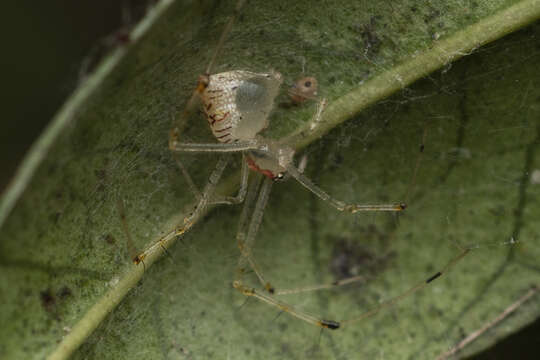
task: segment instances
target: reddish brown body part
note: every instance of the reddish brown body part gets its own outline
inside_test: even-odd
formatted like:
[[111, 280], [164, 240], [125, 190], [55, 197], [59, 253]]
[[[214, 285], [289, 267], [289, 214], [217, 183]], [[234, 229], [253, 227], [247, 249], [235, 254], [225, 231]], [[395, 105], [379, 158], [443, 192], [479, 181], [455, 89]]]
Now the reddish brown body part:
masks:
[[246, 159], [249, 168], [254, 171], [262, 174], [273, 180], [273, 178], [274, 180], [277, 176], [274, 174], [269, 170], [261, 169], [255, 162], [251, 157], [247, 156]]

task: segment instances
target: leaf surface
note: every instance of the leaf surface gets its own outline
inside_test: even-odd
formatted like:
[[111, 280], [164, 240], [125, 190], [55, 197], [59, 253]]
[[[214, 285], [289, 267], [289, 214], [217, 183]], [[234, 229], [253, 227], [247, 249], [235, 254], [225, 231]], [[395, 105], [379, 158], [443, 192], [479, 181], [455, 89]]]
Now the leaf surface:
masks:
[[[233, 4], [175, 3], [151, 24], [148, 33], [127, 47], [114, 71], [106, 72], [73, 110], [70, 119], [58, 131], [25, 190], [0, 231], [2, 259], [0, 357], [39, 359], [56, 351], [62, 359], [65, 336], [98, 326], [71, 344], [84, 343], [72, 357], [108, 359], [308, 358], [323, 359], [390, 358], [433, 359], [493, 318], [539, 281], [540, 88], [537, 65], [540, 57], [539, 22], [473, 52], [473, 48], [538, 19], [539, 1], [448, 2], [421, 6], [407, 1], [396, 4], [369, 2], [247, 2], [218, 59], [214, 73], [238, 68], [262, 73], [274, 68], [283, 74], [287, 85], [303, 75], [315, 75], [330, 105], [316, 131], [308, 131], [315, 104], [291, 107], [284, 87], [265, 137], [290, 139], [308, 157], [307, 175], [336, 198], [358, 203], [391, 203], [405, 200], [410, 207], [402, 214], [340, 214], [293, 181], [274, 185], [254, 252], [264, 271], [278, 289], [330, 282], [344, 276], [364, 275], [367, 282], [337, 290], [295, 295], [283, 299], [295, 306], [334, 320], [352, 319], [436, 272], [460, 252], [455, 244], [474, 249], [464, 260], [431, 286], [378, 315], [332, 332], [319, 330], [252, 299], [248, 301], [231, 287], [238, 255], [235, 234], [241, 206], [217, 206], [159, 261], [145, 270], [130, 264], [116, 202], [125, 201], [127, 218], [136, 246], [141, 250], [172, 229], [194, 207], [194, 199], [167, 149], [167, 134], [211, 56]], [[537, 318], [540, 300], [537, 295], [518, 309], [515, 314], [464, 350], [467, 354], [492, 344], [499, 338]], [[207, 143], [213, 140], [202, 116], [194, 113], [183, 127], [183, 139]], [[195, 180], [202, 187], [215, 163], [215, 156], [184, 157]], [[235, 159], [222, 188], [226, 192], [238, 177], [239, 159]], [[435, 57], [444, 68], [406, 88], [414, 80], [430, 72]], [[454, 40], [461, 45], [442, 59], [439, 51]], [[405, 76], [399, 71], [419, 61]], [[494, 23], [491, 33], [478, 25]], [[511, 11], [521, 6], [528, 12]], [[115, 292], [120, 283], [126, 291]]]

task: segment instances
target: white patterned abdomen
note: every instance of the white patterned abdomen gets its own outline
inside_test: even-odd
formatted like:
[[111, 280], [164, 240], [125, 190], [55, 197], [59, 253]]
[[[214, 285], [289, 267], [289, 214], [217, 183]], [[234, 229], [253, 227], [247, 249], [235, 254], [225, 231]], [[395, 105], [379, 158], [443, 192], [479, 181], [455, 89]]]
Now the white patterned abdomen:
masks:
[[211, 75], [209, 79], [209, 84], [201, 95], [204, 111], [212, 131], [217, 140], [224, 143], [253, 139], [256, 135], [268, 125], [268, 117], [273, 107], [274, 100], [277, 95], [282, 80], [279, 73], [260, 74], [246, 71], [237, 70]]

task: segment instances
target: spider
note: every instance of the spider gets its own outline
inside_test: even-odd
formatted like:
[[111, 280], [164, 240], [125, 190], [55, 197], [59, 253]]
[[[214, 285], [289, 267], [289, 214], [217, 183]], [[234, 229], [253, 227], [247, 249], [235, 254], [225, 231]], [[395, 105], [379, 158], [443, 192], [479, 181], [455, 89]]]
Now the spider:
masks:
[[[375, 205], [350, 204], [332, 197], [303, 174], [303, 169], [294, 165], [295, 150], [282, 141], [263, 138], [259, 133], [269, 125], [269, 116], [282, 83], [282, 77], [279, 72], [257, 73], [244, 70], [233, 70], [211, 75], [212, 68], [244, 0], [239, 0], [236, 5], [235, 12], [228, 21], [205, 73], [199, 76], [196, 87], [179, 119], [185, 120], [191, 108], [200, 100], [202, 110], [215, 138], [216, 143], [185, 143], [180, 141], [180, 131], [177, 125], [169, 133], [169, 147], [191, 191], [198, 201], [194, 210], [173, 233], [178, 236], [189, 230], [209, 205], [245, 203], [240, 218], [236, 238], [240, 254], [236, 278], [233, 282], [233, 287], [245, 296], [255, 298], [295, 317], [322, 328], [337, 329], [346, 323], [352, 323], [373, 315], [425, 286], [443, 274], [467, 254], [469, 250], [465, 249], [438, 272], [401, 294], [362, 314], [356, 318], [343, 321], [328, 320], [300, 310], [276, 298], [279, 295], [311, 291], [341, 286], [362, 280], [361, 276], [343, 279], [329, 284], [293, 289], [276, 289], [265, 277], [252, 252], [256, 236], [261, 223], [272, 185], [288, 178], [293, 178], [315, 195], [339, 211], [353, 213], [364, 211], [386, 211], [397, 212], [405, 210], [406, 203]], [[182, 153], [215, 153], [219, 155], [218, 161], [203, 190], [199, 190], [178, 156]], [[242, 166], [238, 194], [233, 197], [214, 197], [214, 191], [228, 163], [231, 153], [242, 153]], [[300, 104], [307, 99], [317, 99], [317, 80], [311, 77], [299, 80], [289, 91], [292, 101]], [[244, 284], [243, 275], [248, 271], [254, 272], [264, 291]], [[326, 99], [320, 99], [311, 124], [317, 124], [326, 105]], [[146, 251], [133, 259], [137, 264], [145, 259]], [[250, 172], [255, 173], [255, 179], [249, 183]]]

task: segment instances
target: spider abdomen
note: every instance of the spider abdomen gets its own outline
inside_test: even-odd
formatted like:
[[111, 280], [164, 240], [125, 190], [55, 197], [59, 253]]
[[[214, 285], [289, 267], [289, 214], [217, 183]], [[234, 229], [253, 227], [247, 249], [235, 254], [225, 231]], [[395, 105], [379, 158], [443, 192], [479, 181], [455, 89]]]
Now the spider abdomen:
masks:
[[267, 74], [236, 70], [208, 76], [208, 85], [201, 95], [204, 111], [212, 131], [217, 140], [223, 143], [252, 139], [268, 125], [268, 117], [273, 107], [274, 100], [278, 93], [279, 87], [282, 81], [280, 74], [275, 72]]

